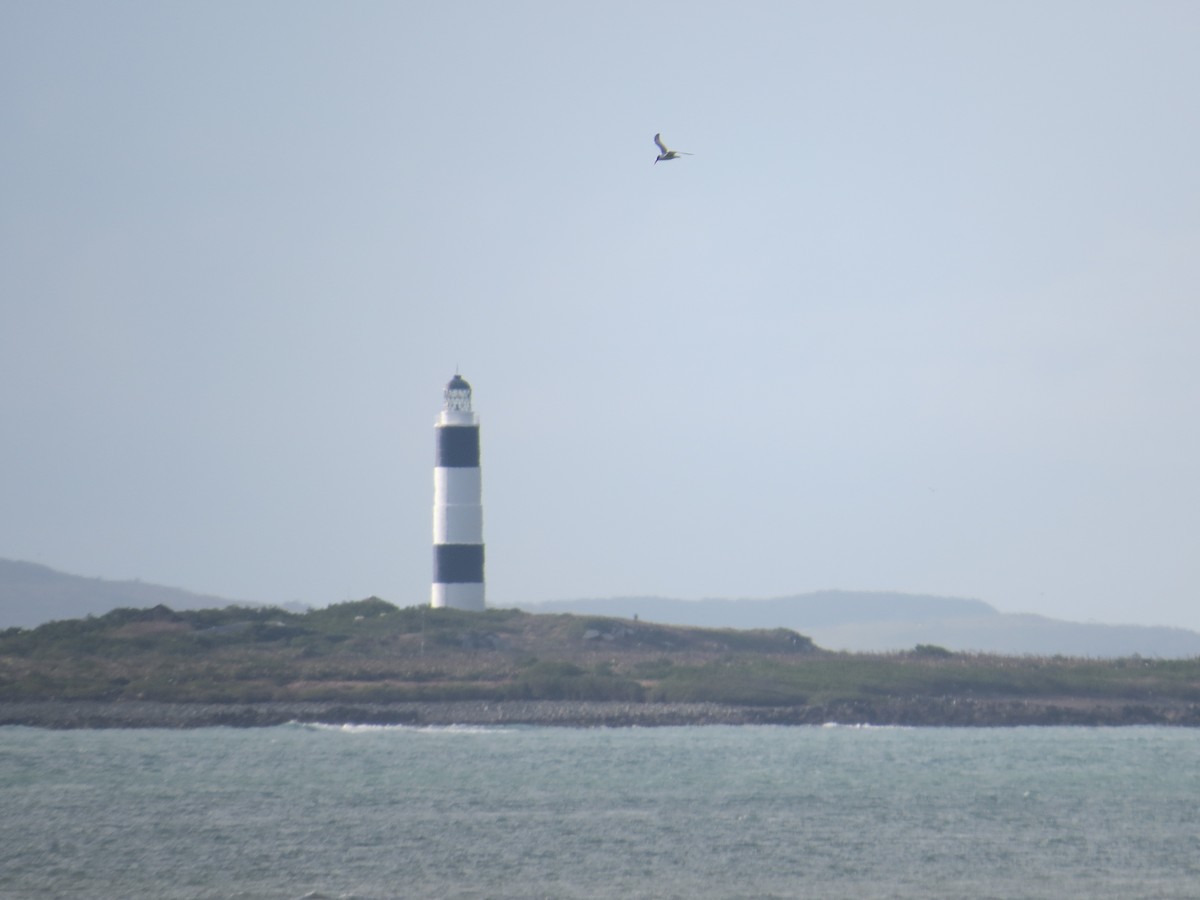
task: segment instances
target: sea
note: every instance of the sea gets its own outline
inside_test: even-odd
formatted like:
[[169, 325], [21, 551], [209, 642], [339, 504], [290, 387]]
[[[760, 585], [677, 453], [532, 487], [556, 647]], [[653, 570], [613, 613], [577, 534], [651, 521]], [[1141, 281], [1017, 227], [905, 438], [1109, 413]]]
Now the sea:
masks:
[[289, 726], [253, 729], [53, 731], [21, 727], [0, 727], [0, 898], [27, 898], [750, 898], [1195, 898], [1200, 896], [1200, 730], [1161, 728], [922, 728], [721, 726], [630, 728]]

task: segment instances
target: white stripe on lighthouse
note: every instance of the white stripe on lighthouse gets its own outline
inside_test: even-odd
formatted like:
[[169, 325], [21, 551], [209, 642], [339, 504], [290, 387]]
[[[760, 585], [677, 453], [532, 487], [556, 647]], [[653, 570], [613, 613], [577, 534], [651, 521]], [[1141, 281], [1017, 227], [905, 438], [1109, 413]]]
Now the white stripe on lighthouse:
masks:
[[432, 592], [431, 607], [440, 608], [446, 607], [473, 610], [481, 610], [485, 609], [484, 587], [482, 583], [464, 583], [446, 584], [434, 583]]
[[479, 468], [455, 468], [437, 467], [434, 471], [434, 490], [435, 498], [433, 526], [433, 540], [435, 544], [451, 544], [460, 543], [483, 544], [481, 492], [481, 474]]

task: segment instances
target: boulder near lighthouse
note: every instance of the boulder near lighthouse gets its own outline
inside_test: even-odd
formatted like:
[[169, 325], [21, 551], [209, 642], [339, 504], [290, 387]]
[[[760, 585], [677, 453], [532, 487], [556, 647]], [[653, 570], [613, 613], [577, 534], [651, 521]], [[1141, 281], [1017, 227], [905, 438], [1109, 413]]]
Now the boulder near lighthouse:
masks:
[[443, 407], [436, 424], [433, 524], [433, 576], [431, 606], [478, 610], [485, 609], [479, 426], [477, 416], [472, 410], [470, 384], [457, 373], [445, 386]]

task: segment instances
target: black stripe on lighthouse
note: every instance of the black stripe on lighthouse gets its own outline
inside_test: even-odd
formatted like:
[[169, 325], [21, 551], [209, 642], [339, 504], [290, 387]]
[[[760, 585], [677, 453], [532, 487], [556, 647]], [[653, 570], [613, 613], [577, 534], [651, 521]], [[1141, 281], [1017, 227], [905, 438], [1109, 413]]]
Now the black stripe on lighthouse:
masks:
[[444, 584], [467, 583], [482, 583], [484, 579], [484, 546], [480, 544], [440, 544], [434, 546], [434, 582]]
[[475, 468], [480, 466], [480, 451], [479, 426], [441, 426], [436, 429], [437, 439], [435, 466], [447, 468]]

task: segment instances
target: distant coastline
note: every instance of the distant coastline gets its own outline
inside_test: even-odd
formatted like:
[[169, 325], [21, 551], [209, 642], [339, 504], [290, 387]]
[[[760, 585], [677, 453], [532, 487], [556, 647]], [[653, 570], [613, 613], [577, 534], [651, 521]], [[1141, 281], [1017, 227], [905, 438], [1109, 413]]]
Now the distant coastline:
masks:
[[805, 706], [760, 707], [710, 703], [635, 703], [614, 701], [467, 701], [376, 703], [299, 702], [233, 703], [171, 703], [148, 701], [32, 701], [0, 702], [0, 726], [26, 726], [53, 729], [271, 727], [293, 722], [311, 724], [441, 726], [652, 727], [710, 725], [775, 725], [788, 726], [857, 725], [926, 727], [1113, 726], [1146, 725], [1200, 727], [1200, 704], [1105, 701], [1069, 699], [890, 698], [874, 702], [860, 700]]
[[[821, 647], [836, 651], [882, 653], [905, 650], [917, 644], [935, 644], [957, 652], [1020, 656], [1024, 655], [1111, 658], [1135, 656], [1159, 659], [1200, 658], [1200, 632], [1177, 627], [1067, 622], [1036, 615], [1001, 612], [981, 600], [883, 591], [825, 590], [773, 598], [681, 600], [647, 595], [513, 604], [526, 612], [639, 619], [683, 626], [745, 630], [787, 628], [806, 635]], [[113, 581], [67, 574], [39, 564], [0, 558], [0, 631], [13, 627], [32, 629], [51, 622], [102, 616], [114, 609], [166, 607], [177, 611], [225, 608], [232, 605], [261, 608], [263, 604], [196, 594], [182, 589], [134, 581]], [[300, 614], [309, 607], [301, 604], [284, 604], [286, 611]]]

